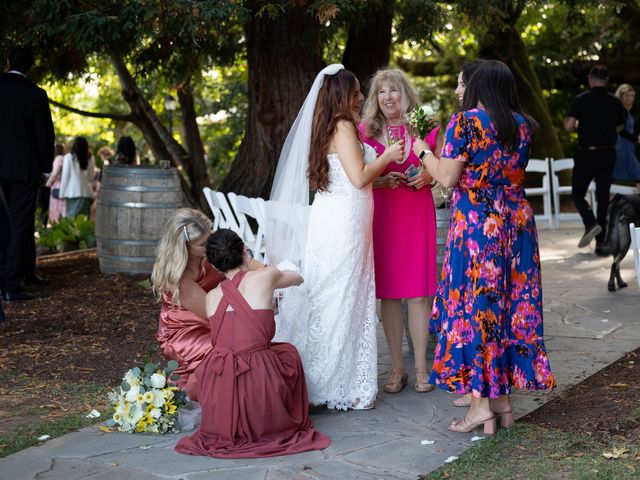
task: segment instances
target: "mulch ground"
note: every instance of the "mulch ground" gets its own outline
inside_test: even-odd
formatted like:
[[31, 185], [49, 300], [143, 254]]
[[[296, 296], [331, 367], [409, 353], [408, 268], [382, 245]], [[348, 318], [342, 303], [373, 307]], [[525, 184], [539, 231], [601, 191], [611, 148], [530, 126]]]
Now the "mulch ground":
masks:
[[[119, 384], [125, 370], [148, 360], [160, 360], [155, 335], [160, 306], [155, 300], [144, 275], [100, 274], [96, 252], [87, 252], [39, 260], [38, 272], [50, 280], [51, 285], [37, 289], [42, 297], [33, 301], [4, 305], [10, 322], [0, 330], [0, 435], [10, 432], [23, 425], [71, 414], [87, 413], [93, 408], [106, 407], [105, 390]], [[632, 440], [640, 440], [640, 348], [567, 391], [558, 398], [525, 417], [526, 422], [597, 437], [605, 435]]]
[[597, 439], [608, 437], [618, 440], [640, 441], [640, 349], [624, 354], [622, 358], [566, 391], [557, 399], [546, 404], [525, 417], [522, 421], [581, 435], [587, 435]]
[[50, 281], [50, 285], [36, 288], [41, 298], [25, 302], [5, 304], [5, 312], [9, 321], [0, 331], [0, 434], [7, 433], [18, 426], [75, 412], [88, 411], [107, 402], [102, 395], [90, 403], [89, 392], [99, 392], [101, 387], [112, 387], [119, 384], [125, 370], [148, 359], [159, 360], [155, 337], [160, 306], [155, 300], [144, 275], [104, 274], [100, 272], [95, 251], [39, 259], [38, 272]]

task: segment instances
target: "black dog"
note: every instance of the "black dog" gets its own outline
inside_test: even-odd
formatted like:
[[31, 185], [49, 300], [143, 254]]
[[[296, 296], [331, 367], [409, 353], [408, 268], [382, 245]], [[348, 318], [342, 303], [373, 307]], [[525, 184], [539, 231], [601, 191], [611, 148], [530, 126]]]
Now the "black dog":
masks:
[[640, 225], [640, 195], [626, 195], [616, 194], [610, 203], [608, 210], [608, 226], [604, 243], [600, 250], [603, 255], [613, 255], [614, 259], [611, 269], [610, 277], [608, 283], [608, 291], [616, 291], [615, 281], [620, 289], [628, 286], [621, 278], [619, 264], [625, 256], [630, 246], [631, 242], [629, 223]]

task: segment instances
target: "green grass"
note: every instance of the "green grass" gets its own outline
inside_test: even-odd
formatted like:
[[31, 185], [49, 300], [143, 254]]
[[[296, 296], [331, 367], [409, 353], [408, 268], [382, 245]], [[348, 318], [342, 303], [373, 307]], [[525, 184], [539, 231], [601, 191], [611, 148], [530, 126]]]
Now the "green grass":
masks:
[[49, 435], [51, 439], [93, 424], [105, 419], [102, 417], [95, 419], [88, 419], [81, 415], [70, 415], [51, 421], [32, 424], [19, 427], [14, 431], [0, 437], [0, 458], [10, 455], [24, 449], [42, 443], [36, 439], [44, 434]]
[[[640, 479], [640, 447], [636, 444], [617, 442], [608, 439], [597, 441], [587, 436], [566, 433], [558, 430], [523, 424], [519, 424], [507, 430], [502, 430], [494, 436], [486, 439], [463, 453], [458, 460], [422, 477], [424, 480], [463, 479], [503, 480], [508, 479], [536, 480], [541, 479], [609, 480]], [[626, 454], [616, 459], [607, 459], [602, 454], [606, 452], [610, 452], [615, 448], [627, 448]]]

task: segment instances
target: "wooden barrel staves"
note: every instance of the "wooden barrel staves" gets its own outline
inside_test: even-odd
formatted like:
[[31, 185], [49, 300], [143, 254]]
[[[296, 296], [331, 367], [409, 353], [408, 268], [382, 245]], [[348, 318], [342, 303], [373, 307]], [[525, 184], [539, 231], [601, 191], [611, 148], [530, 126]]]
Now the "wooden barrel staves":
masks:
[[438, 208], [436, 211], [436, 241], [437, 245], [436, 252], [438, 282], [441, 280], [442, 267], [443, 265], [450, 221], [450, 208]]
[[151, 273], [155, 256], [155, 249], [160, 238], [163, 225], [177, 209], [183, 207], [183, 196], [176, 168], [162, 169], [152, 167], [113, 165], [105, 168], [97, 201], [96, 238], [100, 268], [103, 273]]

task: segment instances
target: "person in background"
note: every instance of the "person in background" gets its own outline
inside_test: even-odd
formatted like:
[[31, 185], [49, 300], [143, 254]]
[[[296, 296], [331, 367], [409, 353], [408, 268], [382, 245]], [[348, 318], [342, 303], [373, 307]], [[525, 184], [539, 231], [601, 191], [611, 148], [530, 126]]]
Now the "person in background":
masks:
[[639, 132], [636, 126], [631, 111], [634, 104], [636, 93], [632, 86], [628, 84], [621, 84], [615, 92], [615, 97], [619, 98], [626, 112], [626, 117], [624, 128], [618, 133], [618, 137], [616, 145], [616, 161], [613, 173], [614, 180], [635, 181], [637, 193], [640, 193], [640, 162], [638, 161], [636, 149], [637, 145], [640, 140]]
[[453, 116], [447, 128], [441, 159], [436, 157], [425, 142], [416, 139], [414, 149], [431, 175], [445, 186], [452, 187], [450, 226], [441, 282], [438, 287], [432, 313], [440, 327], [430, 381], [445, 390], [461, 395], [472, 393], [471, 406], [462, 419], [452, 422], [448, 429], [458, 432], [469, 432], [482, 425], [486, 434], [495, 433], [496, 417], [505, 428], [513, 423], [513, 413], [510, 397], [512, 387], [531, 390], [552, 389], [555, 385], [543, 339], [543, 312], [540, 261], [534, 215], [524, 191], [524, 176], [537, 123], [522, 112], [514, 76], [506, 65], [496, 60], [482, 62], [472, 76], [465, 92], [462, 111]]
[[[564, 120], [564, 129], [569, 132], [578, 131], [578, 148], [572, 173], [572, 197], [586, 229], [578, 244], [579, 249], [585, 247], [595, 238], [597, 255], [605, 236], [607, 214], [612, 176], [616, 160], [616, 151], [617, 133], [622, 130], [625, 122], [625, 111], [620, 100], [606, 90], [609, 80], [608, 68], [603, 65], [596, 65], [591, 68], [588, 78], [589, 90], [582, 93], [573, 99], [568, 113]], [[584, 198], [590, 183], [595, 179], [597, 211], [596, 217]]]
[[136, 147], [134, 142], [130, 136], [124, 136], [119, 139], [116, 150], [116, 153], [113, 159], [113, 164], [118, 165], [136, 165], [138, 164]]
[[[409, 381], [402, 357], [402, 342], [404, 331], [401, 300], [406, 299], [408, 306], [408, 324], [414, 355], [416, 378], [414, 387], [417, 392], [429, 392], [435, 388], [429, 383], [426, 356], [428, 337], [428, 316], [437, 285], [435, 208], [430, 186], [431, 178], [425, 171], [419, 171], [420, 161], [411, 149], [414, 140], [406, 119], [407, 114], [420, 104], [417, 93], [404, 73], [396, 69], [382, 69], [373, 76], [364, 108], [364, 120], [359, 126], [360, 138], [380, 155], [392, 142], [389, 132], [394, 128], [404, 133], [405, 155], [400, 159], [389, 163], [373, 184], [374, 206], [373, 231], [376, 295], [381, 301], [382, 322], [392, 361], [392, 373], [383, 388], [388, 393], [399, 393]], [[435, 127], [425, 139], [433, 150], [438, 151], [437, 142], [439, 127]], [[412, 176], [405, 173], [412, 165], [415, 172]]]
[[66, 203], [64, 199], [60, 198], [60, 186], [62, 174], [63, 161], [65, 153], [65, 146], [61, 144], [56, 144], [55, 149], [55, 155], [52, 170], [47, 180], [46, 185], [50, 190], [49, 210], [48, 217], [51, 224], [59, 220], [59, 218], [65, 216], [65, 207]]
[[27, 76], [34, 62], [34, 55], [29, 47], [17, 46], [11, 50], [8, 60], [8, 70], [0, 76], [0, 180], [0, 185], [10, 212], [12, 226], [10, 239], [0, 263], [0, 285], [3, 299], [8, 302], [34, 299], [35, 295], [24, 290], [22, 285], [42, 285], [49, 283], [36, 273], [35, 224], [36, 195], [44, 172], [50, 172], [53, 160], [55, 137], [47, 93], [29, 81]]
[[74, 218], [80, 214], [90, 215], [90, 209], [93, 198], [93, 182], [95, 178], [95, 162], [93, 158], [90, 154], [87, 140], [80, 136], [75, 138], [72, 148], [71, 153], [64, 156], [61, 180], [60, 193], [60, 198], [66, 199], [66, 209], [65, 216], [68, 218]]
[[[211, 221], [201, 212], [193, 209], [186, 208], [177, 210], [164, 226], [162, 235], [156, 251], [156, 257], [151, 278], [154, 293], [162, 303], [156, 337], [162, 354], [167, 360], [175, 360], [180, 364], [176, 372], [180, 375], [179, 384], [187, 393], [192, 400], [196, 399], [192, 374], [212, 348], [210, 325], [205, 309], [206, 294], [218, 285], [224, 277], [206, 261], [204, 245], [212, 229]], [[252, 259], [250, 264], [252, 269], [258, 269], [264, 265]]]

